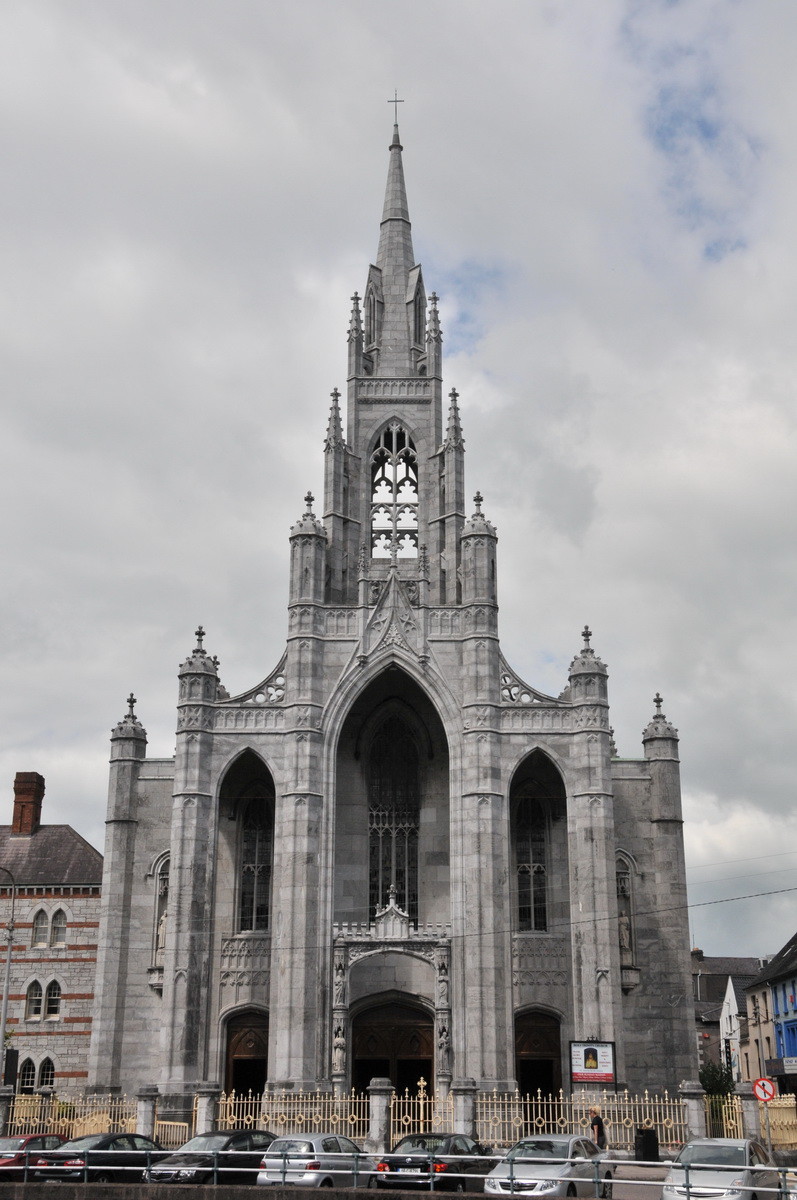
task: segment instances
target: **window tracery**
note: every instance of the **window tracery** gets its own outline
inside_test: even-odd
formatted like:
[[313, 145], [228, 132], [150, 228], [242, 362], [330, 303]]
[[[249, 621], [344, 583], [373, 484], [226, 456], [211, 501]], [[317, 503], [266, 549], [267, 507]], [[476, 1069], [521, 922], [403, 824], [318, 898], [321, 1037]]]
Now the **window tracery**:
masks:
[[395, 542], [398, 558], [414, 558], [418, 556], [418, 478], [417, 456], [414, 444], [407, 431], [400, 423], [394, 421], [383, 430], [371, 458], [371, 553], [373, 558], [389, 558]]
[[240, 875], [241, 882], [239, 916], [239, 927], [241, 931], [256, 930], [264, 931], [270, 928], [270, 906], [273, 853], [272, 823], [266, 819], [263, 799], [252, 798], [247, 805], [242, 824]]
[[517, 914], [519, 931], [543, 932], [547, 930], [547, 872], [548, 844], [546, 812], [540, 801], [531, 796], [521, 796], [518, 803], [515, 834], [515, 862], [517, 881]]
[[386, 720], [375, 736], [370, 749], [368, 790], [369, 812], [369, 911], [371, 918], [395, 896], [395, 903], [416, 923], [418, 918], [418, 845], [419, 823], [419, 778], [417, 749], [410, 731], [400, 718], [394, 716]]

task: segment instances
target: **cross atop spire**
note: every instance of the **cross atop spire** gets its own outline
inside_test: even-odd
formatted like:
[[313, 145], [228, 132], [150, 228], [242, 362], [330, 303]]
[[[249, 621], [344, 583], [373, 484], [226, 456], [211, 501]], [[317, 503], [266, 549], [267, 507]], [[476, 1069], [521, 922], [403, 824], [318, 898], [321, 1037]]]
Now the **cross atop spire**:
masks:
[[197, 639], [197, 645], [196, 649], [202, 652], [203, 648], [203, 641], [205, 634], [204, 628], [200, 625], [195, 632], [195, 635]]
[[397, 89], [394, 89], [394, 98], [387, 101], [389, 103], [394, 105], [394, 123], [396, 126], [398, 122], [397, 113], [397, 107], [398, 103], [403, 103], [405, 100], [397, 98]]
[[656, 716], [659, 717], [662, 715], [662, 711], [663, 699], [658, 690], [653, 701], [656, 708]]
[[132, 691], [127, 698], [128, 710], [128, 718], [132, 720], [135, 719], [135, 709], [136, 699]]
[[582, 636], [584, 640], [584, 649], [590, 649], [590, 641], [592, 634], [592, 632], [589, 627], [586, 623], [582, 632]]

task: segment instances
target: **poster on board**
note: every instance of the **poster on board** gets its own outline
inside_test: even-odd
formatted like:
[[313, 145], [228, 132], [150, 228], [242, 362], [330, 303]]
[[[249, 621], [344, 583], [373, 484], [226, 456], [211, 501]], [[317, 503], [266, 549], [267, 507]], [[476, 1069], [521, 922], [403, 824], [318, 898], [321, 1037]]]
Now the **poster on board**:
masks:
[[613, 1042], [589, 1041], [591, 1042], [571, 1042], [571, 1084], [595, 1083], [603, 1086], [614, 1087], [616, 1082], [615, 1073], [615, 1047]]

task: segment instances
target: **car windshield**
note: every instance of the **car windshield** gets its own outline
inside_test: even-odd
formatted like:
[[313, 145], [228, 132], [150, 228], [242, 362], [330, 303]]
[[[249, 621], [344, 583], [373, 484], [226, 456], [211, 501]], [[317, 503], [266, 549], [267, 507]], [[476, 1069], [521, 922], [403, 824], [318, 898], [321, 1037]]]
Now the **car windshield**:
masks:
[[110, 1135], [104, 1134], [96, 1134], [94, 1135], [88, 1135], [65, 1142], [58, 1149], [63, 1152], [81, 1151], [97, 1147]]
[[438, 1150], [445, 1140], [441, 1137], [433, 1135], [412, 1135], [401, 1140], [395, 1147], [393, 1153], [407, 1153], [415, 1151], [434, 1151]]
[[568, 1158], [569, 1148], [569, 1141], [561, 1139], [549, 1139], [533, 1139], [525, 1140], [515, 1145], [507, 1154], [506, 1159], [513, 1160], [527, 1158], [539, 1158], [561, 1160]]
[[200, 1135], [193, 1138], [178, 1149], [180, 1153], [212, 1152], [222, 1150], [229, 1140], [229, 1135], [223, 1134]]
[[0, 1154], [6, 1154], [15, 1152], [22, 1148], [24, 1144], [24, 1138], [5, 1137], [0, 1139]]
[[313, 1146], [310, 1141], [291, 1139], [277, 1139], [271, 1143], [268, 1149], [268, 1156], [279, 1155], [302, 1154], [313, 1154]]
[[745, 1150], [743, 1145], [734, 1144], [728, 1145], [717, 1143], [696, 1143], [685, 1146], [677, 1157], [676, 1161], [681, 1164], [694, 1165], [702, 1164], [716, 1166], [743, 1166], [745, 1162]]

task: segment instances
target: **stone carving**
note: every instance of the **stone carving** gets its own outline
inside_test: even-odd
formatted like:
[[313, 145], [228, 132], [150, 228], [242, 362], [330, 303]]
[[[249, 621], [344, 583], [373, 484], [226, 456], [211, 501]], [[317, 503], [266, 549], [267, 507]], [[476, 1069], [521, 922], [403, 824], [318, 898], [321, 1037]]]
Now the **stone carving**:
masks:
[[339, 1075], [345, 1073], [346, 1045], [346, 1040], [341, 1026], [336, 1026], [333, 1039], [333, 1047], [332, 1066], [333, 1074]]
[[441, 1025], [438, 1036], [438, 1070], [443, 1073], [448, 1073], [450, 1068], [450, 1039], [448, 1029], [446, 1025]]
[[346, 969], [344, 960], [342, 954], [336, 954], [334, 965], [334, 1005], [341, 1007], [346, 1005]]

